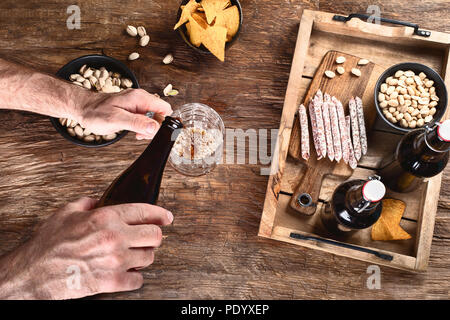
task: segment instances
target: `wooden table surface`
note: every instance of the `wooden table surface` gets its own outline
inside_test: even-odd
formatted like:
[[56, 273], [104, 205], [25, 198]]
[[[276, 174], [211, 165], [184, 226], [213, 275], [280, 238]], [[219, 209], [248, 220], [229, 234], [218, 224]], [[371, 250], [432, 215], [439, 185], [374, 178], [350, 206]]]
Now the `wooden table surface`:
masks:
[[[424, 28], [450, 33], [450, 3], [446, 0], [424, 1], [369, 1], [349, 0], [344, 2], [312, 0], [294, 1], [242, 0], [244, 24], [239, 41], [226, 53], [226, 63], [221, 63], [211, 56], [195, 53], [172, 31], [179, 1], [135, 1], [1, 0], [0, 5], [0, 57], [21, 63], [46, 72], [54, 73], [67, 62], [82, 55], [103, 53], [125, 61], [128, 54], [137, 49], [136, 39], [126, 36], [124, 30], [127, 24], [146, 26], [152, 42], [147, 48], [138, 48], [143, 58], [128, 64], [137, 75], [143, 88], [158, 93], [170, 82], [180, 91], [180, 95], [167, 100], [176, 108], [185, 103], [196, 101], [208, 104], [221, 114], [227, 128], [278, 129], [301, 12], [305, 8], [340, 13], [365, 12], [369, 5], [380, 5], [382, 16], [418, 23]], [[183, 177], [167, 166], [161, 190], [160, 204], [175, 213], [174, 225], [163, 229], [167, 238], [157, 253], [155, 263], [144, 271], [145, 285], [138, 291], [99, 296], [103, 298], [132, 299], [247, 299], [340, 299], [404, 299], [449, 298], [450, 276], [450, 166], [444, 173], [428, 271], [422, 275], [381, 267], [381, 290], [367, 290], [367, 263], [257, 237], [258, 228], [267, 184], [267, 176], [260, 175], [260, 165], [221, 164], [212, 174], [197, 178]], [[27, 113], [0, 110], [0, 254], [13, 249], [30, 235], [37, 223], [68, 202], [83, 196], [99, 197], [112, 180], [146, 148], [146, 142], [137, 142], [131, 134], [113, 146], [100, 149], [86, 149], [70, 144], [55, 131], [46, 117]], [[77, 1], [81, 9], [81, 30], [67, 30], [67, 7]], [[164, 66], [160, 61], [169, 51], [176, 57], [172, 65]]]

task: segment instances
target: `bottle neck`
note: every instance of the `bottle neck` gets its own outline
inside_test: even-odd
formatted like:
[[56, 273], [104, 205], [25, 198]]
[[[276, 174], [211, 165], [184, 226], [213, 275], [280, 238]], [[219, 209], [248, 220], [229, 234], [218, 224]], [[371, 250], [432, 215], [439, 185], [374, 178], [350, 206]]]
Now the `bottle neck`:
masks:
[[439, 136], [437, 126], [434, 128], [425, 128], [413, 131], [402, 139], [407, 140], [409, 135], [416, 135], [416, 137], [412, 139], [412, 151], [404, 150], [404, 152], [410, 152], [424, 162], [432, 162], [439, 161], [443, 157], [445, 157], [450, 147], [450, 142], [445, 141]]
[[167, 116], [163, 122], [160, 128], [155, 136], [144, 152], [142, 154], [140, 158], [146, 157], [149, 153], [153, 154], [156, 152], [160, 153], [161, 159], [165, 159], [166, 161], [177, 138], [183, 127], [183, 125], [179, 119], [174, 118]]
[[448, 150], [450, 146], [450, 142], [448, 141], [443, 140], [439, 135], [438, 130], [438, 126], [437, 126], [433, 129], [425, 132], [423, 136], [424, 136], [424, 143], [426, 144], [427, 148], [431, 150], [432, 152], [436, 152], [439, 153], [448, 151]]
[[135, 203], [133, 202], [155, 204], [158, 198], [160, 185], [164, 169], [169, 155], [180, 130], [183, 126], [180, 120], [167, 117], [166, 118], [157, 134], [147, 148], [138, 159], [117, 178], [107, 189], [96, 207], [126, 203]]
[[370, 213], [374, 209], [377, 207], [379, 202], [373, 202], [365, 198], [363, 192], [363, 188], [364, 184], [363, 184], [352, 187], [347, 193], [346, 199], [347, 207], [352, 209], [356, 212], [362, 214]]

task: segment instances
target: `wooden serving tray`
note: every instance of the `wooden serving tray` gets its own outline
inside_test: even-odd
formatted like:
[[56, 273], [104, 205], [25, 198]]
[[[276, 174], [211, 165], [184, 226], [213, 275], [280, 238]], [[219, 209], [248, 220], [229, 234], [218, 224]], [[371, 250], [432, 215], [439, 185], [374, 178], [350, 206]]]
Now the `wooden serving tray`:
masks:
[[[319, 193], [319, 202], [316, 213], [312, 216], [301, 215], [289, 206], [290, 199], [305, 172], [305, 163], [288, 153], [293, 128], [298, 120], [296, 116], [299, 103], [303, 102], [307, 90], [316, 71], [327, 52], [334, 50], [367, 59], [380, 67], [372, 71], [371, 79], [392, 65], [403, 62], [417, 62], [425, 64], [440, 73], [448, 87], [450, 87], [450, 63], [449, 58], [450, 34], [432, 31], [429, 37], [414, 35], [414, 28], [372, 24], [353, 18], [346, 22], [333, 20], [335, 14], [308, 10], [304, 10], [301, 19], [280, 126], [272, 169], [273, 174], [269, 178], [263, 211], [258, 235], [332, 253], [338, 255], [409, 271], [425, 271], [428, 264], [434, 227], [434, 223], [441, 183], [441, 175], [434, 177], [423, 184], [421, 188], [411, 193], [397, 194], [389, 191], [386, 197], [404, 200], [407, 206], [400, 225], [413, 237], [409, 240], [393, 241], [372, 241], [370, 235], [371, 229], [362, 230], [349, 237], [341, 238], [327, 232], [318, 221], [323, 202], [328, 200], [336, 187], [347, 178], [332, 173], [324, 177]], [[403, 134], [392, 130], [377, 118], [368, 138], [369, 149], [349, 178], [367, 178], [390, 156]], [[292, 232], [300, 235], [332, 240], [340, 244], [356, 246], [360, 248], [374, 250], [392, 257], [391, 261], [379, 258], [373, 254], [310, 239], [294, 239], [289, 236]], [[374, 108], [373, 89], [366, 89], [362, 98], [367, 108]], [[367, 85], [374, 87], [374, 81], [369, 81]]]

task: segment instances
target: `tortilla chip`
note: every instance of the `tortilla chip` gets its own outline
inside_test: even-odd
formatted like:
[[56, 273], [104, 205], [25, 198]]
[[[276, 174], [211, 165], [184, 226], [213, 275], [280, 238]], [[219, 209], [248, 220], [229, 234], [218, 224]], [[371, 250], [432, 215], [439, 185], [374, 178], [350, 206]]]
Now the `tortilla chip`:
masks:
[[226, 41], [227, 29], [223, 27], [213, 26], [206, 29], [202, 41], [203, 45], [222, 62], [225, 60], [225, 45]]
[[210, 24], [213, 22], [215, 17], [222, 11], [227, 8], [230, 4], [230, 0], [202, 0], [201, 5], [203, 8], [205, 12], [207, 19], [207, 23]]
[[384, 199], [382, 202], [382, 206], [383, 206], [381, 215], [379, 219], [372, 227], [371, 234], [372, 240], [378, 240], [382, 241], [391, 240], [404, 240], [412, 238], [408, 233], [401, 228], [399, 224], [400, 222], [406, 207], [406, 205], [403, 201], [399, 200], [391, 199]]
[[195, 1], [195, 0], [191, 0], [182, 8], [182, 12], [179, 20], [177, 24], [175, 25], [174, 30], [175, 30], [188, 21], [190, 16], [195, 12], [200, 5], [200, 4]]
[[216, 17], [214, 26], [219, 26], [226, 27], [227, 29], [227, 38], [232, 38], [237, 32], [239, 28], [240, 20], [239, 10], [238, 10], [237, 6], [232, 6], [220, 12]]
[[[191, 28], [189, 20], [185, 25], [187, 32], [186, 32], [188, 37], [189, 37], [190, 40]], [[189, 41], [192, 43], [192, 40]]]
[[203, 29], [206, 29], [210, 26], [207, 23], [206, 19], [206, 15], [203, 13], [198, 12], [194, 12], [192, 15], [192, 19], [193, 17], [197, 22]]
[[190, 18], [189, 16], [189, 21], [186, 25], [186, 26], [190, 40], [190, 41], [194, 46], [199, 47], [202, 43], [203, 37], [205, 32], [205, 28], [204, 28], [198, 23], [196, 18], [192, 16]]

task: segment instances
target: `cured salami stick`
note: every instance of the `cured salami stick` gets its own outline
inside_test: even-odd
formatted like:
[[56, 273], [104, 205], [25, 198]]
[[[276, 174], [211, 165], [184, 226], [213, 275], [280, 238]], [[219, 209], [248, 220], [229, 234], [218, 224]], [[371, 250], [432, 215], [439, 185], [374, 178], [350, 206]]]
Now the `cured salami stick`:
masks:
[[367, 137], [365, 124], [363, 107], [362, 100], [358, 97], [355, 98], [356, 103], [359, 128], [361, 144], [362, 155], [366, 155], [368, 148]]
[[344, 111], [342, 104], [338, 99], [333, 96], [332, 99], [333, 103], [335, 104], [338, 117], [339, 128], [341, 140], [342, 152], [342, 158], [346, 164], [349, 160], [349, 148], [351, 143], [346, 124], [345, 116]]
[[319, 143], [317, 135], [317, 128], [315, 115], [314, 111], [314, 107], [313, 100], [311, 100], [308, 107], [309, 111], [311, 124], [311, 128], [314, 146], [319, 160], [322, 158], [320, 150]]
[[332, 131], [330, 119], [330, 112], [329, 110], [330, 106], [329, 102], [324, 102], [322, 105], [322, 112], [324, 125], [326, 141], [327, 152], [328, 158], [332, 161], [333, 161], [335, 157], [334, 152], [333, 140], [332, 135]]
[[[357, 167], [357, 161], [355, 156], [354, 153], [353, 147], [350, 141], [349, 150], [349, 161], [348, 163], [351, 168], [354, 169]], [[350, 116], [346, 116], [346, 123], [348, 135], [350, 136], [350, 132], [351, 120]]]
[[306, 160], [308, 160], [310, 156], [310, 151], [309, 134], [308, 123], [307, 114], [305, 106], [301, 104], [298, 111], [299, 111], [299, 117], [301, 132], [301, 150], [302, 158]]
[[329, 102], [330, 119], [332, 132], [334, 151], [334, 157], [337, 162], [339, 162], [342, 158], [341, 136], [339, 129], [338, 115], [337, 114], [336, 106], [332, 101], [330, 104]]
[[317, 135], [319, 146], [320, 154], [322, 158], [326, 157], [327, 148], [323, 118], [322, 110], [323, 98], [321, 91], [319, 90], [313, 100], [314, 112], [316, 121]]
[[352, 97], [349, 102], [349, 110], [351, 122], [351, 129], [353, 144], [354, 154], [357, 161], [359, 161], [361, 157], [362, 154], [359, 127], [356, 103], [354, 98]]
[[322, 104], [324, 100], [324, 96], [320, 89], [316, 92], [316, 93], [314, 97], [316, 99], [318, 99], [319, 103]]

